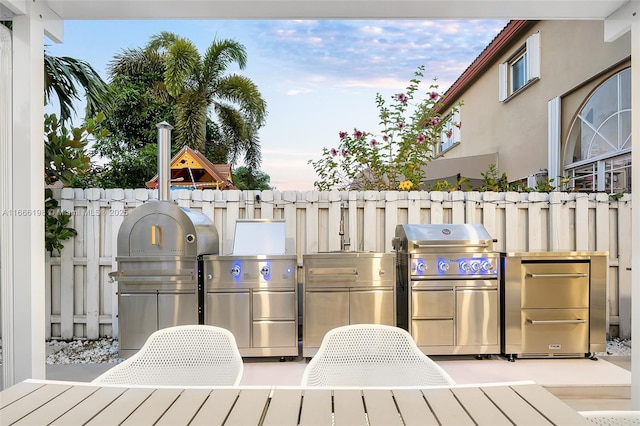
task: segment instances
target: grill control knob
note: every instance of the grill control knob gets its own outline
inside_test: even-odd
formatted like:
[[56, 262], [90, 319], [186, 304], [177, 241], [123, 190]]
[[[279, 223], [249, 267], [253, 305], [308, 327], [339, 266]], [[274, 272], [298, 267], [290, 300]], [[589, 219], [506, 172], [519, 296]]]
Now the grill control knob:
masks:
[[480, 268], [480, 262], [478, 261], [475, 261], [471, 262], [471, 271], [475, 273], [479, 272]]
[[492, 265], [488, 260], [487, 262], [486, 260], [482, 262], [481, 267], [481, 268], [483, 272], [487, 272], [491, 271], [492, 267]]
[[240, 267], [241, 266], [235, 265], [234, 265], [230, 271], [232, 276], [235, 277], [239, 276], [241, 272]]
[[440, 261], [438, 265], [438, 268], [440, 272], [446, 272], [448, 269], [449, 271], [449, 264], [447, 263], [448, 262]]
[[424, 262], [420, 261], [422, 262], [418, 262], [416, 266], [416, 271], [419, 273], [423, 273], [426, 271], [427, 267], [427, 266]]
[[269, 266], [266, 265], [261, 268], [260, 273], [264, 276], [268, 276], [270, 274], [270, 270]]
[[470, 266], [468, 262], [465, 260], [463, 260], [459, 262], [459, 267], [462, 272], [467, 272], [470, 270]]

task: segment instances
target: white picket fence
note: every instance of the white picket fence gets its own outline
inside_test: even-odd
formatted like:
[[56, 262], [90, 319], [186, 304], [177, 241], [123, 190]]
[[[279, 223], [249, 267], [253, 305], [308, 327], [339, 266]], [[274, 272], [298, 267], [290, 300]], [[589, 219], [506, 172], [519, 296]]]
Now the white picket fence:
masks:
[[[286, 253], [297, 254], [300, 269], [304, 253], [340, 250], [340, 222], [343, 217], [343, 228], [353, 250], [391, 252], [396, 225], [408, 223], [482, 223], [496, 242], [493, 247], [498, 251], [584, 250], [609, 252], [608, 288], [607, 292], [609, 329], [623, 337], [631, 337], [631, 195], [624, 195], [619, 201], [610, 200], [607, 194], [561, 193], [402, 192], [394, 191], [334, 192], [178, 190], [172, 191], [171, 198], [181, 206], [203, 212], [213, 220], [220, 237], [220, 254], [231, 254], [236, 218], [282, 218], [286, 220]], [[72, 223], [79, 235], [67, 242], [59, 255], [47, 257], [46, 276], [46, 337], [63, 339], [117, 336], [117, 310], [116, 283], [110, 282], [108, 274], [117, 268], [115, 259], [118, 229], [127, 213], [141, 204], [157, 197], [157, 190], [85, 189], [64, 188], [54, 192], [62, 209], [73, 213]], [[298, 282], [302, 282], [303, 273], [298, 273]]]

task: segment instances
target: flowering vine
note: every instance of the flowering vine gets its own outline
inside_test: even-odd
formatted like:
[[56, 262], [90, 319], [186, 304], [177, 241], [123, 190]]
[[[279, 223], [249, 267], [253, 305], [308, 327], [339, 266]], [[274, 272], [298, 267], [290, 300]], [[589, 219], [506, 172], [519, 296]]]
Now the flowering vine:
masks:
[[[376, 102], [379, 113], [381, 131], [377, 135], [361, 129], [355, 129], [351, 132], [342, 131], [338, 133], [339, 141], [337, 147], [323, 148], [322, 157], [317, 161], [309, 160], [319, 178], [313, 185], [319, 190], [344, 189], [357, 190], [406, 190], [419, 189], [426, 173], [425, 166], [432, 160], [436, 146], [440, 143], [450, 117], [458, 111], [460, 104], [456, 105], [444, 118], [436, 109], [441, 105], [441, 95], [435, 82], [430, 85], [423, 100], [419, 102], [414, 102], [423, 75], [424, 67], [420, 66], [404, 92], [392, 96], [392, 102], [389, 106], [378, 92]], [[458, 127], [461, 123], [452, 123]]]

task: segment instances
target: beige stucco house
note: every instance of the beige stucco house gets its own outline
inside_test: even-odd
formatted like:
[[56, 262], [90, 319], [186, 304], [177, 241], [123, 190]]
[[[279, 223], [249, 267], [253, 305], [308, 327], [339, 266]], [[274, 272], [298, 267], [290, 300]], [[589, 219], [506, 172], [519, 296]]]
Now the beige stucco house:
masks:
[[479, 180], [493, 163], [500, 174], [505, 173], [510, 183], [520, 183], [522, 187], [536, 188], [536, 183], [553, 179], [551, 185], [562, 190], [603, 191], [611, 193], [631, 191], [631, 40], [629, 33], [610, 43], [602, 40], [603, 21], [571, 20], [529, 21], [511, 20], [443, 96], [444, 112], [460, 101], [464, 102], [457, 116], [450, 121], [461, 123], [459, 128], [451, 124], [451, 137], [444, 136], [436, 157], [427, 167], [427, 182], [461, 176]]

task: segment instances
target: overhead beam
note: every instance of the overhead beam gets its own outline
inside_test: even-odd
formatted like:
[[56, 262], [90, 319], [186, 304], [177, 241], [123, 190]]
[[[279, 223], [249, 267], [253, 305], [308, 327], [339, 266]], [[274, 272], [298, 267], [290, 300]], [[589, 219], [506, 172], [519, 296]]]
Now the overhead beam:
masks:
[[261, 0], [65, 0], [42, 0], [64, 20], [100, 19], [104, 20], [115, 19], [343, 19], [485, 19], [605, 19], [628, 0], [498, 0], [488, 1], [466, 0]]
[[614, 41], [631, 30], [632, 22], [640, 22], [640, 1], [634, 0], [625, 4], [605, 19], [604, 26], [604, 41], [609, 42]]

